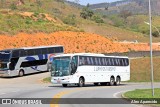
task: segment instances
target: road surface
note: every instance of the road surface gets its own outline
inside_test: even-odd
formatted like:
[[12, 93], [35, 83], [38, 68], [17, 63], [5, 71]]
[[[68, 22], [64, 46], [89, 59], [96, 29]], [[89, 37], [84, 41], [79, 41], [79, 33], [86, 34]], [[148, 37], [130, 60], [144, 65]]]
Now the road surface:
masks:
[[[0, 78], [0, 98], [52, 98], [50, 99], [57, 98], [61, 98], [59, 99], [66, 98], [113, 98], [118, 98], [122, 96], [120, 95], [126, 91], [137, 89], [148, 88], [150, 88], [150, 83], [123, 83], [122, 85], [118, 86], [94, 86], [91, 84], [86, 84], [86, 87], [81, 88], [74, 86], [67, 87], [65, 88], [60, 85], [54, 85], [50, 83], [44, 83], [40, 82], [41, 79], [50, 75], [47, 71], [47, 73], [43, 73], [27, 76], [23, 77], [11, 78]], [[140, 106], [141, 107], [146, 106], [148, 105], [143, 105], [127, 104], [123, 104], [124, 103], [127, 101], [125, 100], [120, 99], [120, 102], [121, 100], [122, 104], [49, 104], [35, 105], [16, 105], [18, 104], [10, 105], [0, 105], [0, 107], [86, 107], [90, 106], [95, 107], [116, 107], [114, 106], [121, 107], [136, 107]], [[155, 87], [158, 88], [160, 88], [160, 83], [155, 83]]]

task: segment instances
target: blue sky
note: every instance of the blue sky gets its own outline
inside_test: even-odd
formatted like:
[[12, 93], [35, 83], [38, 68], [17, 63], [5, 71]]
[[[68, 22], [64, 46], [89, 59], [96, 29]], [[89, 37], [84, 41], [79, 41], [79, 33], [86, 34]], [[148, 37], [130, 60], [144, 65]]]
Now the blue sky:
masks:
[[[90, 4], [102, 3], [106, 2], [110, 2], [121, 1], [119, 0], [79, 0], [79, 3], [83, 5], [85, 5], [89, 3]], [[70, 1], [78, 1], [76, 0], [67, 0]]]

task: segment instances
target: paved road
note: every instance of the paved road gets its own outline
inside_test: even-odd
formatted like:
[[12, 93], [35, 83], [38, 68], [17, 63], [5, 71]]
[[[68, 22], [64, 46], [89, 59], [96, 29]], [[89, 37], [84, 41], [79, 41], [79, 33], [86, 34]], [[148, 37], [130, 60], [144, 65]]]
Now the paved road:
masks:
[[[86, 87], [80, 88], [75, 86], [71, 86], [66, 88], [64, 88], [60, 85], [55, 85], [48, 83], [41, 83], [40, 80], [41, 79], [46, 76], [46, 77], [50, 74], [48, 73], [42, 73], [34, 75], [33, 75], [17, 78], [0, 78], [0, 98], [116, 98], [121, 97], [121, 93], [125, 92], [125, 91], [137, 89], [142, 88], [150, 88], [150, 83], [123, 83], [122, 85], [118, 86], [94, 86], [91, 84], [87, 84]], [[86, 107], [90, 106], [95, 107], [116, 107], [114, 106], [123, 107], [137, 107], [137, 105], [133, 105], [121, 104], [77, 104], [47, 104], [45, 105], [12, 105], [12, 107], [20, 107], [24, 106], [29, 107]], [[155, 83], [155, 87], [160, 88], [160, 83]], [[0, 105], [2, 107], [11, 107], [11, 105]], [[122, 100], [123, 103], [127, 102], [124, 100]], [[142, 106], [142, 105], [138, 105], [139, 106], [143, 107]]]
[[50, 72], [41, 72], [43, 73], [30, 74], [23, 77], [9, 77], [11, 78], [6, 77], [8, 78], [4, 77], [5, 78], [0, 77], [0, 84], [3, 84], [3, 86], [6, 84], [16, 84], [14, 83], [19, 84], [32, 84], [36, 83], [36, 85], [39, 81], [40, 83], [42, 79], [50, 76]]

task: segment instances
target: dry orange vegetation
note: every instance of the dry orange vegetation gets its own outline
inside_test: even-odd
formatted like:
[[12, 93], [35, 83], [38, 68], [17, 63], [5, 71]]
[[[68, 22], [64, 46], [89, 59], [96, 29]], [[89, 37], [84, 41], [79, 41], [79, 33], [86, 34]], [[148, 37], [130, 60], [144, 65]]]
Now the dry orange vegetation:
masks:
[[[50, 45], [63, 45], [65, 48], [65, 53], [81, 52], [85, 52], [104, 53], [119, 52], [136, 51], [148, 51], [149, 49], [149, 47], [147, 43], [146, 44], [144, 43], [120, 43], [114, 42], [111, 40], [102, 36], [95, 34], [80, 32], [61, 31], [59, 32], [52, 33], [50, 34], [40, 33], [30, 34], [20, 33], [14, 36], [0, 35], [0, 49], [16, 48], [21, 47], [39, 46]], [[153, 49], [156, 50], [160, 50], [160, 47], [156, 44], [157, 45], [153, 45]]]

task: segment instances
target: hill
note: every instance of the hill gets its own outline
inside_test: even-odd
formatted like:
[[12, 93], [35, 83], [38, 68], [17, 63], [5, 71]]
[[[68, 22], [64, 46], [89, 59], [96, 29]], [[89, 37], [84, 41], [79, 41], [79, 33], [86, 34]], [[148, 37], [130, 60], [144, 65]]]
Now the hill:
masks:
[[[94, 10], [98, 10], [102, 12], [104, 14], [116, 14], [120, 12], [120, 11], [127, 10], [133, 13], [134, 14], [148, 14], [148, 1], [146, 0], [121, 0], [123, 1], [119, 1], [110, 3], [102, 3], [98, 4], [90, 5], [90, 8]], [[156, 11], [160, 9], [160, 1], [158, 0], [152, 0], [151, 3], [152, 9], [152, 13], [155, 15], [160, 15], [160, 11]]]
[[[130, 41], [134, 41], [136, 40], [140, 42], [148, 42], [149, 38], [143, 34], [132, 31], [128, 31], [128, 29], [125, 30], [124, 28], [118, 28], [109, 22], [114, 23], [107, 18], [103, 18], [100, 14], [99, 16], [96, 12], [95, 15], [101, 17], [104, 21], [104, 23], [97, 23], [92, 19], [83, 19], [80, 15], [80, 14], [82, 10], [81, 8], [74, 4], [69, 2], [65, 2], [62, 0], [25, 0], [24, 3], [20, 3], [21, 0], [5, 0], [5, 2], [1, 2], [4, 0], [0, 1], [1, 6], [0, 11], [0, 25], [1, 23], [0, 29], [0, 33], [2, 34], [13, 35], [19, 33], [17, 32], [34, 33], [39, 32], [50, 33], [58, 31], [82, 31], [90, 33], [94, 33], [107, 37], [113, 38], [119, 41], [123, 41], [125, 40]], [[156, 39], [152, 39], [156, 42], [158, 42], [158, 40]], [[30, 14], [30, 16], [27, 15]]]
[[[149, 50], [148, 44], [146, 43], [135, 44], [134, 41], [143, 42], [148, 42], [149, 38], [142, 33], [136, 32], [122, 28], [114, 26], [108, 22], [112, 23], [110, 19], [102, 16], [96, 13], [91, 17], [87, 19], [80, 17], [80, 14], [83, 10], [74, 6], [67, 2], [67, 3], [62, 0], [21, 0], [5, 0], [5, 2], [0, 1], [1, 6], [0, 9], [0, 25], [1, 23], [0, 29], [1, 37], [0, 42], [1, 44], [0, 49], [11, 48], [31, 46], [48, 45], [60, 44], [65, 46], [67, 52], [96, 52], [100, 53], [119, 52], [133, 51], [144, 50]], [[102, 23], [98, 23], [94, 20], [101, 19], [105, 21]], [[154, 48], [155, 50], [159, 50], [159, 46], [157, 44]], [[157, 42], [157, 37], [152, 39]], [[125, 43], [122, 42], [125, 41]]]

